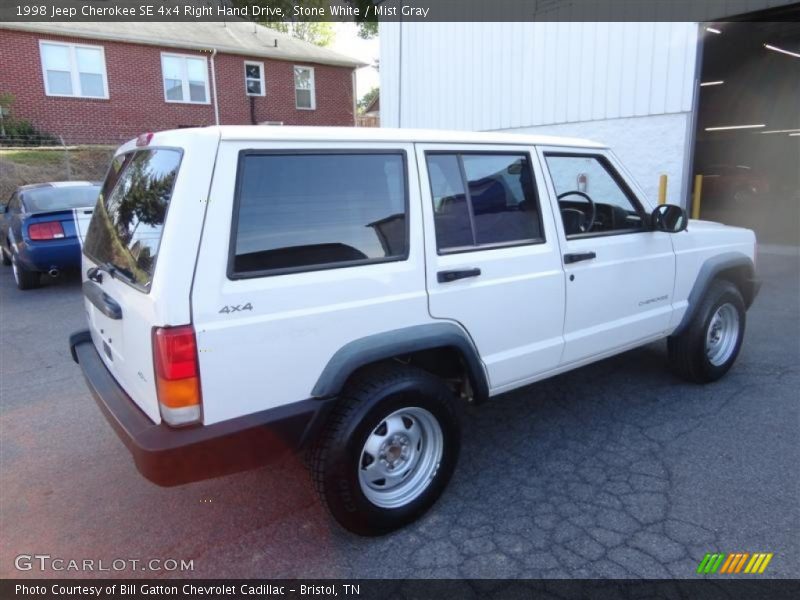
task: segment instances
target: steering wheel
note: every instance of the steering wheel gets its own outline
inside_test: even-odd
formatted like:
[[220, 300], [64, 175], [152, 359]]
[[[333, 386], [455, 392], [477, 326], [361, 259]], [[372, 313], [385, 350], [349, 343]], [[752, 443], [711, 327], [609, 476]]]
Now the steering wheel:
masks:
[[558, 195], [556, 199], [560, 202], [562, 198], [572, 195], [580, 196], [588, 202], [590, 207], [590, 215], [587, 219], [587, 213], [581, 210], [573, 208], [561, 208], [562, 216], [563, 219], [563, 213], [575, 213], [580, 215], [580, 223], [578, 226], [579, 233], [586, 233], [591, 231], [597, 215], [596, 205], [588, 194], [577, 190], [571, 190]]

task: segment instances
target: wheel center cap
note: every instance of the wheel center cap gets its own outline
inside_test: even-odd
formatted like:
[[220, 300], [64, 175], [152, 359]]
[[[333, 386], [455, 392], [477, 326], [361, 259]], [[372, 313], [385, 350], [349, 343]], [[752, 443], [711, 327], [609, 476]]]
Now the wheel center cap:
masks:
[[404, 463], [408, 459], [410, 451], [410, 443], [407, 437], [402, 435], [396, 435], [385, 442], [381, 450], [380, 456], [388, 465], [392, 469], [396, 468]]
[[400, 458], [402, 454], [402, 448], [398, 445], [391, 445], [387, 450], [387, 459], [391, 462], [393, 462]]

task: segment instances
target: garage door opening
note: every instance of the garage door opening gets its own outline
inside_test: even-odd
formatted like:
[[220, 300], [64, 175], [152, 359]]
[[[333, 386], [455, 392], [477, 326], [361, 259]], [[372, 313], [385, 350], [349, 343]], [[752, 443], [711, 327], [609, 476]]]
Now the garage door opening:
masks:
[[800, 23], [727, 22], [706, 24], [700, 28], [704, 37], [700, 76], [701, 83], [695, 137], [694, 174], [703, 175], [700, 208], [700, 218], [754, 229], [762, 244], [800, 245]]

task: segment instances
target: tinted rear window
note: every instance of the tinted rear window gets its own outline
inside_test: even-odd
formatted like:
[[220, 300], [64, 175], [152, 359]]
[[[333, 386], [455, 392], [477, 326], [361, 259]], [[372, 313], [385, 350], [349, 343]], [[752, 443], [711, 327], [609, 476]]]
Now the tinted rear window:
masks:
[[30, 212], [37, 212], [61, 210], [70, 210], [76, 208], [93, 207], [97, 201], [100, 185], [86, 185], [84, 186], [68, 186], [46, 187], [28, 190], [23, 193], [23, 199], [26, 210]]
[[403, 258], [407, 253], [405, 170], [403, 155], [399, 153], [354, 154], [300, 154], [286, 155], [246, 153], [240, 162], [237, 204], [239, 217], [234, 222], [235, 245], [231, 276], [291, 270], [308, 270]]
[[155, 266], [165, 218], [181, 159], [181, 151], [169, 149], [147, 149], [124, 154], [115, 158], [100, 192], [84, 245], [84, 252], [96, 262], [114, 267], [137, 287], [146, 288], [150, 285]]

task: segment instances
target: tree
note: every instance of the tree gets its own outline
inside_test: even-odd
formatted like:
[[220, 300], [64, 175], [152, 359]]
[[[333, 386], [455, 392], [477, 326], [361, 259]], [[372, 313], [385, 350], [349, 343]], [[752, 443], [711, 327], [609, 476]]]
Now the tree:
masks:
[[336, 33], [333, 26], [333, 23], [320, 21], [314, 22], [276, 22], [261, 22], [263, 26], [287, 33], [296, 38], [320, 46], [325, 47], [331, 45], [335, 39]]
[[371, 21], [363, 21], [358, 23], [359, 28], [358, 31], [358, 35], [363, 39], [371, 39], [378, 35], [378, 22], [375, 20]]
[[364, 95], [357, 103], [358, 113], [363, 114], [372, 102], [379, 94], [379, 87], [374, 87], [366, 93]]
[[[271, 0], [268, 3], [271, 8], [281, 8], [284, 15], [288, 16], [291, 20], [274, 20], [274, 16], [263, 16], [257, 20], [261, 25], [290, 35], [298, 39], [323, 47], [331, 45], [335, 39], [335, 30], [332, 22], [323, 20], [305, 21], [295, 21], [292, 17], [294, 4], [300, 4], [293, 0]], [[328, 0], [303, 0], [302, 6], [308, 8], [325, 8], [327, 13]], [[257, 0], [233, 0], [234, 4], [239, 6], [263, 4]]]
[[[292, 17], [294, 5], [301, 5], [307, 8], [323, 8], [328, 13], [330, 1], [323, 0], [225, 0], [234, 6], [269, 5], [271, 9], [281, 8], [283, 14], [290, 20], [279, 20], [271, 11], [270, 16], [263, 16], [257, 20], [263, 25], [320, 46], [327, 46], [333, 43], [335, 36], [335, 32], [331, 23], [324, 20], [302, 21], [294, 21]], [[370, 10], [369, 20], [357, 21], [359, 37], [363, 39], [371, 39], [378, 35], [378, 20], [374, 15], [374, 11]], [[374, 0], [343, 0], [349, 4], [360, 9], [361, 16], [367, 14], [367, 6], [372, 4]]]

